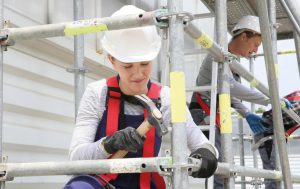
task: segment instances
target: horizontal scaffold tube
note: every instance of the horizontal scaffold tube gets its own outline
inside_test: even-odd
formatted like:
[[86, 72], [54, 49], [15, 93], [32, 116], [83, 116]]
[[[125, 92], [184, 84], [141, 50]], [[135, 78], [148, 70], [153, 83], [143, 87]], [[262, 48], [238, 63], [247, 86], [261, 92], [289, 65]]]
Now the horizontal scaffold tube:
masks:
[[77, 161], [57, 162], [46, 162], [24, 163], [0, 163], [0, 174], [4, 174], [5, 179], [0, 177], [0, 179], [5, 180], [10, 178], [28, 176], [36, 176], [59, 175], [72, 175], [83, 174], [118, 173], [130, 173], [153, 172], [157, 172], [160, 170], [160, 166], [167, 167], [172, 166], [172, 157], [160, 157], [158, 158], [134, 158], [116, 159], [94, 160], [81, 160]]
[[[156, 158], [133, 158], [117, 159], [95, 160], [85, 160], [61, 162], [45, 162], [23, 163], [0, 163], [0, 174], [2, 174], [2, 177], [0, 177], [0, 181], [6, 181], [11, 180], [15, 177], [41, 176], [58, 175], [68, 175], [91, 174], [114, 173], [130, 173], [153, 172], [159, 172], [163, 168], [170, 168], [174, 166], [172, 163], [172, 157], [160, 157]], [[265, 178], [269, 179], [282, 180], [282, 176], [281, 172], [254, 168], [246, 167], [235, 165], [231, 168], [229, 168], [229, 164], [225, 163], [218, 163], [218, 167], [215, 175], [230, 175], [252, 177]], [[292, 175], [292, 180], [296, 183], [300, 183], [300, 175]]]
[[[240, 176], [253, 177], [270, 179], [279, 180], [277, 181], [282, 180], [282, 174], [280, 171], [276, 171], [254, 168], [247, 167], [235, 165], [231, 168], [229, 168], [229, 164], [227, 163], [218, 163], [218, 167], [216, 172], [215, 174], [217, 175], [232, 174], [236, 176]], [[292, 179], [293, 183], [300, 183], [300, 175], [294, 175], [296, 174], [292, 175]]]
[[256, 88], [266, 96], [270, 98], [269, 89], [260, 82], [254, 77], [252, 73], [245, 69], [237, 60], [232, 60], [234, 61], [229, 64], [232, 71], [239, 74], [240, 75], [246, 80], [250, 83], [251, 86]]
[[196, 39], [197, 43], [198, 43], [211, 54], [214, 58], [216, 62], [223, 62], [225, 57], [224, 57], [223, 53], [224, 54], [221, 50], [221, 47], [215, 42], [206, 34], [200, 30], [192, 23], [188, 23], [188, 25], [184, 28], [185, 32], [191, 36], [192, 38]]
[[155, 11], [151, 12], [147, 12], [139, 14], [135, 14], [123, 16], [108, 17], [102, 18], [98, 18], [86, 20], [81, 20], [70, 22], [34, 26], [19, 28], [6, 28], [0, 30], [0, 35], [2, 39], [6, 39], [6, 37], [8, 41], [13, 41], [33, 39], [40, 38], [45, 38], [61, 36], [70, 35], [76, 35], [88, 33], [92, 33], [104, 31], [109, 30], [115, 30], [127, 28], [131, 28], [152, 25], [156, 23]]

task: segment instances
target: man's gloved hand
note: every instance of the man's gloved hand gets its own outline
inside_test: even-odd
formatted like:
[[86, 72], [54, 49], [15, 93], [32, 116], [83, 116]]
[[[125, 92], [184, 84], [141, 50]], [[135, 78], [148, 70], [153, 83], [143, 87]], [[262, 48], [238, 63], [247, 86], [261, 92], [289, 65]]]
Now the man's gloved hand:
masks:
[[217, 160], [216, 156], [209, 150], [205, 148], [200, 148], [198, 149], [192, 153], [191, 153], [190, 157], [200, 159], [202, 160], [201, 166], [198, 171], [192, 172], [192, 174], [191, 176], [195, 178], [207, 178], [213, 175], [217, 168], [218, 161]]
[[104, 148], [108, 153], [112, 154], [118, 151], [119, 150], [125, 150], [129, 152], [137, 152], [137, 150], [139, 150], [143, 148], [143, 146], [145, 138], [141, 137], [135, 129], [131, 127], [127, 127], [124, 129], [120, 130], [116, 132], [112, 135], [105, 138], [102, 143]]
[[291, 109], [293, 107], [289, 100], [285, 99], [287, 98], [282, 98], [281, 101], [281, 105], [282, 107], [286, 107], [287, 109]]
[[269, 129], [269, 124], [264, 121], [261, 117], [255, 114], [248, 112], [245, 117], [250, 127], [254, 134], [255, 134], [267, 131], [271, 129], [270, 127]]

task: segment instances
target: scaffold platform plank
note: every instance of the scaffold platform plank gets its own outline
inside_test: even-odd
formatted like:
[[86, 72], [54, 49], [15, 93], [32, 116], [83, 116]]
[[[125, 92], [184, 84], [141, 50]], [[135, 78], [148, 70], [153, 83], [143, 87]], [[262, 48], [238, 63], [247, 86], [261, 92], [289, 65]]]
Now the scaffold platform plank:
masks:
[[[256, 6], [255, 1], [251, 0], [228, 0], [227, 3], [227, 13], [228, 31], [231, 31], [237, 22], [242, 16], [249, 15], [258, 15]], [[293, 38], [293, 25], [280, 2], [280, 0], [276, 0], [276, 22], [279, 24], [277, 30], [277, 36], [278, 40], [289, 39]], [[215, 9], [215, 0], [202, 0], [202, 1], [212, 13]]]

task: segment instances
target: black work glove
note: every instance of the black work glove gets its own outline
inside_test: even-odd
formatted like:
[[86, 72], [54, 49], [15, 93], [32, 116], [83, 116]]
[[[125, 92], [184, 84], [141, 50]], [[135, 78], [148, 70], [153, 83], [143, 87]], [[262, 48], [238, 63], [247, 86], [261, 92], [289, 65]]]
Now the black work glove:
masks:
[[209, 150], [205, 148], [200, 148], [198, 149], [192, 153], [191, 153], [190, 157], [200, 159], [202, 160], [201, 167], [196, 171], [194, 173], [193, 171], [191, 176], [195, 178], [207, 178], [213, 175], [216, 170], [218, 162], [217, 163], [217, 159], [213, 153]]
[[113, 134], [114, 135], [108, 136], [104, 139], [102, 145], [103, 143], [104, 148], [108, 153], [112, 154], [119, 150], [125, 150], [129, 152], [137, 152], [137, 150], [139, 150], [143, 148], [145, 137], [141, 137], [135, 129], [131, 127], [125, 127], [127, 128], [118, 131]]

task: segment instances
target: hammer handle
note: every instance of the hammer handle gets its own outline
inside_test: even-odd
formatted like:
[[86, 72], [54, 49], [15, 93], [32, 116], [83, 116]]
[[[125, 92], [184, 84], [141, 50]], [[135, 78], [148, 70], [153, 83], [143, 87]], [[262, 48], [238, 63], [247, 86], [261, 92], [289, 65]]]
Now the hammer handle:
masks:
[[[150, 129], [152, 127], [146, 119], [140, 126], [136, 129], [138, 133], [140, 136], [144, 136]], [[124, 150], [120, 150], [118, 151], [114, 154], [113, 155], [111, 158], [112, 159], [119, 159], [124, 157], [129, 152]]]

